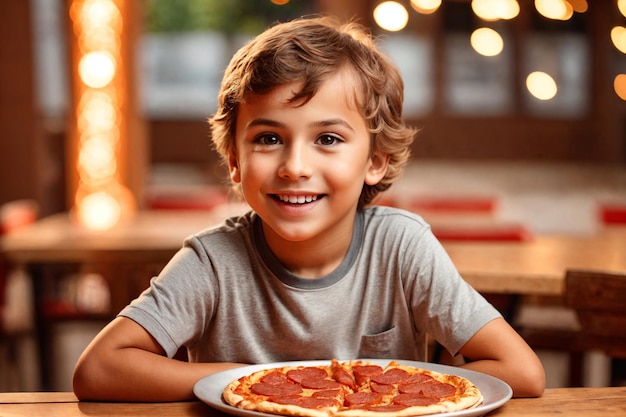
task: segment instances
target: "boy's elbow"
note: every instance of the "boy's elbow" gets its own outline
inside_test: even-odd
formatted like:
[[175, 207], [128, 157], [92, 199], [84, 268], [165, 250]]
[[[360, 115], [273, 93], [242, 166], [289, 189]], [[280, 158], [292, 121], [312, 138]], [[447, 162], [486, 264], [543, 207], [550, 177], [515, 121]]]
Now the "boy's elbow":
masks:
[[84, 366], [77, 364], [74, 370], [72, 379], [72, 383], [73, 391], [76, 396], [79, 400], [89, 400], [92, 396], [91, 388], [89, 383], [90, 379], [86, 374], [85, 376]]
[[514, 388], [514, 397], [539, 397], [543, 395], [545, 388], [546, 380], [544, 368], [537, 358], [537, 363], [533, 366], [525, 366], [524, 368], [523, 375], [520, 375], [521, 379], [516, 390]]
[[99, 380], [98, 373], [95, 369], [97, 365], [84, 360], [82, 357], [77, 363], [74, 369], [72, 380], [73, 391], [77, 398], [82, 401], [87, 400], [93, 400], [98, 399], [99, 385], [97, 381]]

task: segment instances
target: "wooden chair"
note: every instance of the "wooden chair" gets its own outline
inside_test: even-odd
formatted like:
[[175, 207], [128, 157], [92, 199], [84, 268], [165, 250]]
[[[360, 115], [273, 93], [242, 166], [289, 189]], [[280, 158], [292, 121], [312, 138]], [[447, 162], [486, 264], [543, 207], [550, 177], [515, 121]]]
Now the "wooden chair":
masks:
[[582, 381], [584, 354], [591, 351], [600, 351], [612, 358], [626, 359], [626, 271], [621, 273], [575, 270], [567, 270], [566, 277], [565, 306], [575, 311], [579, 325], [578, 329], [567, 328], [561, 329], [555, 328], [519, 328], [520, 333], [534, 349], [558, 350], [568, 352], [570, 359], [570, 372], [569, 385], [574, 386], [582, 386]]

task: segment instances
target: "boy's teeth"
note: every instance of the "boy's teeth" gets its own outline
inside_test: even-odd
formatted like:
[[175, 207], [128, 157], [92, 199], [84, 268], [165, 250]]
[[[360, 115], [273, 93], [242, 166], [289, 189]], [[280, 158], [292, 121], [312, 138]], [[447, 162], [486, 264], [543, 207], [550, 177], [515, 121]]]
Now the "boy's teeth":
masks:
[[317, 200], [317, 196], [295, 196], [279, 195], [279, 198], [281, 201], [295, 204], [296, 203], [300, 204], [307, 203]]

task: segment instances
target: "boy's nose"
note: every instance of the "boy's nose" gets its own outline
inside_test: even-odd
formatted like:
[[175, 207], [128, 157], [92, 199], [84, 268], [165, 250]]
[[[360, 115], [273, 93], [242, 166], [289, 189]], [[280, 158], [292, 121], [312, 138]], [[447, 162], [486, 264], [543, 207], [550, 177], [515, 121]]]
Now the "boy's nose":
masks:
[[309, 177], [311, 174], [311, 170], [310, 163], [305, 146], [293, 145], [285, 148], [284, 158], [279, 169], [279, 174], [282, 178], [295, 179], [305, 177]]

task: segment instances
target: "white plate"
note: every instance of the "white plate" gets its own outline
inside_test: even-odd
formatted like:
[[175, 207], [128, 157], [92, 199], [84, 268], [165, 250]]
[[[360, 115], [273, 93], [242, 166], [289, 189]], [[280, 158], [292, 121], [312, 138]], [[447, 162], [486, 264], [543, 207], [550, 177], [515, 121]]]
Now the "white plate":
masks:
[[[222, 398], [222, 393], [228, 383], [238, 378], [259, 370], [285, 366], [313, 366], [328, 365], [330, 360], [319, 360], [317, 361], [301, 361], [272, 363], [246, 366], [213, 374], [205, 377], [198, 381], [194, 387], [194, 393], [199, 399], [212, 407], [232, 415], [248, 417], [253, 416], [266, 417], [272, 414], [240, 409], [229, 405]], [[397, 360], [398, 363], [448, 374], [453, 374], [467, 378], [477, 386], [483, 395], [483, 402], [480, 406], [470, 409], [440, 414], [436, 416], [455, 417], [466, 417], [481, 416], [503, 405], [512, 397], [512, 390], [506, 383], [494, 377], [478, 372], [450, 366], [421, 362]], [[391, 360], [367, 359], [365, 360], [385, 367]]]

